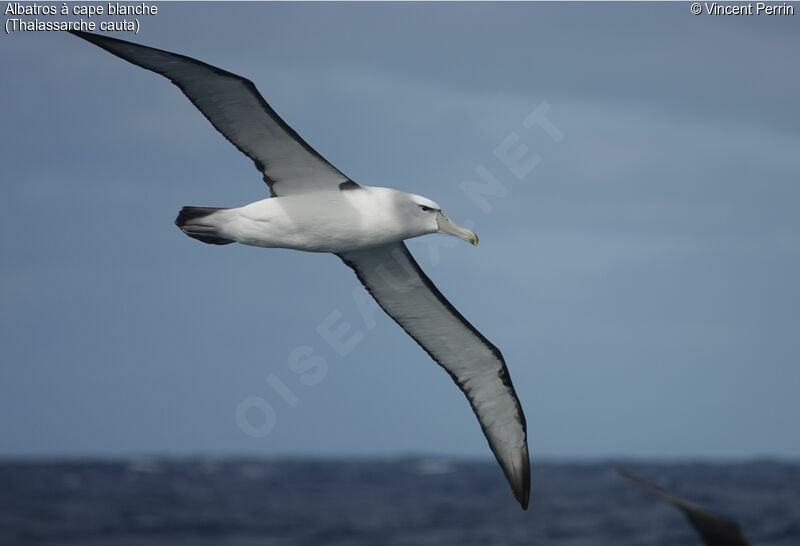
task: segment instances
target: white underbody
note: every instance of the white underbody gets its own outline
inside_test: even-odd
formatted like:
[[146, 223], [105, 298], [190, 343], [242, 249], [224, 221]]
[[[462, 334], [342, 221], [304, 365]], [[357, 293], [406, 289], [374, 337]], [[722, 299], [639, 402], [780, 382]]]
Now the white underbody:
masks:
[[407, 195], [392, 189], [363, 186], [355, 189], [317, 192], [264, 199], [242, 207], [222, 210], [202, 219], [203, 224], [213, 225], [220, 235], [246, 245], [273, 248], [284, 248], [315, 252], [339, 253], [398, 241], [437, 231], [436, 227], [422, 218], [409, 219], [398, 207], [399, 196]]

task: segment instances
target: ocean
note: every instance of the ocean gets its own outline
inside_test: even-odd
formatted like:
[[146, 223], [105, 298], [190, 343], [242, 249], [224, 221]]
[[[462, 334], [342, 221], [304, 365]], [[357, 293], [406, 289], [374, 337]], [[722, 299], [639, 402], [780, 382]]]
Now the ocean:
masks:
[[[0, 462], [0, 545], [160, 546], [251, 545], [297, 546], [302, 545], [356, 546], [363, 545], [539, 545], [590, 546], [701, 545], [701, 541], [682, 513], [619, 476], [610, 462], [572, 463], [537, 462], [534, 458], [531, 506], [527, 512], [521, 511], [496, 463], [411, 458], [398, 460], [336, 460], [180, 459], [140, 458], [116, 461]], [[800, 546], [800, 462], [757, 461], [744, 463], [626, 463], [622, 466], [668, 491], [738, 522], [753, 545]]]

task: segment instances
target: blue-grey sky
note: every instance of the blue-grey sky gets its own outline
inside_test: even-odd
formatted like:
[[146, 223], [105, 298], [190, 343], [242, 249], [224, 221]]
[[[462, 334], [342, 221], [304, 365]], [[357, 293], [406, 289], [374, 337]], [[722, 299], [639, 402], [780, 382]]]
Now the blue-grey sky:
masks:
[[[692, 16], [687, 3], [651, 4], [420, 4], [159, 3], [159, 15], [141, 18], [141, 32], [116, 36], [191, 56], [251, 78], [279, 114], [337, 167], [359, 182], [427, 195], [482, 237], [478, 248], [437, 235], [410, 242], [412, 252], [452, 303], [503, 351], [528, 419], [532, 457], [688, 457], [799, 456], [800, 314], [800, 127], [799, 16]], [[236, 206], [267, 197], [267, 190], [250, 161], [228, 144], [172, 84], [63, 33], [18, 33], [2, 37], [0, 219], [0, 457], [157, 454], [343, 455], [386, 456], [420, 453], [491, 457], [468, 403], [449, 378], [399, 327], [369, 304], [352, 273], [333, 256], [230, 245], [216, 248], [187, 238], [171, 223], [182, 205]], [[325, 376], [301, 377], [290, 364], [310, 356], [325, 360]], [[349, 351], [330, 343], [318, 331], [347, 322]], [[465, 181], [481, 182], [480, 172], [497, 180], [486, 192], [464, 191]], [[548, 124], [523, 124], [532, 111], [544, 112]], [[513, 168], [501, 151], [521, 156]], [[236, 417], [248, 398], [257, 406]], [[259, 408], [275, 412], [268, 423]]]

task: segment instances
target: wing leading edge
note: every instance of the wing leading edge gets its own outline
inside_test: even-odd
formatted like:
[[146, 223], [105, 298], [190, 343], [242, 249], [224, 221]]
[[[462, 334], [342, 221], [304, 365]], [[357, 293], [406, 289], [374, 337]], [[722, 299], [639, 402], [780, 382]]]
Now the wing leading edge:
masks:
[[359, 279], [383, 310], [399, 324], [431, 357], [447, 371], [469, 400], [492, 450], [505, 474], [516, 498], [525, 510], [528, 506], [530, 489], [530, 471], [525, 418], [500, 351], [479, 332], [449, 303], [420, 268], [404, 244], [401, 242], [339, 254], [340, 259], [354, 270]]
[[250, 80], [189, 57], [105, 36], [79, 31], [69, 32], [131, 63], [166, 77], [179, 88], [223, 136], [254, 162], [274, 196], [330, 190], [338, 190], [341, 183], [355, 184], [320, 155], [280, 118], [264, 99]]

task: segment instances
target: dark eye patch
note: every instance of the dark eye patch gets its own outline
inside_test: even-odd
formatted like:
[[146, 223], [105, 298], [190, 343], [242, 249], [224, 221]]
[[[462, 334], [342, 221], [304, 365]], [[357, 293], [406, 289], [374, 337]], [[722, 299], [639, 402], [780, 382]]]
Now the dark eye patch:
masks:
[[427, 212], [433, 210], [432, 208], [422, 205], [420, 205], [420, 209], [425, 212]]

